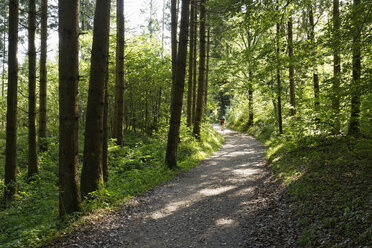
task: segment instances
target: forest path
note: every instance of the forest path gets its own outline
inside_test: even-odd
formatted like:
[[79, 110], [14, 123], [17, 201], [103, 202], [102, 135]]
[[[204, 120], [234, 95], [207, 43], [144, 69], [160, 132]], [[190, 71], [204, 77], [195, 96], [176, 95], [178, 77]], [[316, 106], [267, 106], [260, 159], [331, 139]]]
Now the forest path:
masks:
[[65, 238], [56, 247], [157, 247], [161, 248], [171, 247], [288, 247], [292, 241], [282, 237], [283, 224], [278, 224], [272, 214], [280, 211], [270, 203], [279, 195], [277, 184], [268, 182], [270, 175], [264, 164], [265, 147], [262, 143], [245, 134], [226, 129], [224, 132], [225, 142], [221, 149], [205, 160], [201, 164], [166, 184], [158, 187], [144, 196], [138, 197], [132, 200], [122, 208], [108, 213], [103, 213], [98, 217], [91, 219], [89, 224]]

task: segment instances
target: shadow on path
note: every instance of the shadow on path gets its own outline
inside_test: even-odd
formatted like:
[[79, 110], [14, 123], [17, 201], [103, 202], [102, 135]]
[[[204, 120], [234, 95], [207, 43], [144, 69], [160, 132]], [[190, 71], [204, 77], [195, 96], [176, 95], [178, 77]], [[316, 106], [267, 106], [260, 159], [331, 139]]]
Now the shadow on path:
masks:
[[[263, 222], [270, 220], [265, 214], [268, 207], [266, 197], [259, 192], [269, 179], [269, 174], [264, 165], [264, 159], [265, 149], [262, 143], [247, 135], [227, 129], [224, 131], [225, 143], [220, 150], [205, 160], [197, 167], [189, 171], [167, 184], [159, 187], [149, 193], [145, 196], [134, 199], [120, 210], [110, 213], [95, 221], [73, 234], [56, 247], [193, 247], [285, 247], [274, 241], [279, 246], [270, 246], [271, 243], [263, 242], [257, 237], [256, 229], [263, 223], [256, 223], [257, 217], [265, 216], [259, 220]], [[276, 193], [271, 193], [270, 197]]]

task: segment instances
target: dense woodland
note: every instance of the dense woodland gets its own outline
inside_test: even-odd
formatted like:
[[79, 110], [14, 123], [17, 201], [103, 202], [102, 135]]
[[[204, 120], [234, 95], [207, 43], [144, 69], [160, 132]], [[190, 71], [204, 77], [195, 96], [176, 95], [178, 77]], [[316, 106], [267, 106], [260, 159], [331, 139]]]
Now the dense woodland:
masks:
[[[154, 0], [147, 0], [146, 24], [139, 33], [126, 28], [124, 15], [125, 1], [85, 0], [3, 0], [0, 4], [0, 69], [1, 73], [0, 148], [0, 190], [1, 194], [0, 231], [0, 246], [13, 247], [42, 244], [44, 235], [49, 238], [79, 215], [95, 209], [114, 205], [126, 198], [140, 193], [173, 176], [179, 171], [192, 167], [221, 145], [222, 139], [209, 125], [224, 115], [229, 127], [253, 134], [266, 144], [268, 163], [273, 172], [288, 188], [288, 200], [294, 202], [303, 230], [297, 245], [305, 247], [340, 244], [344, 247], [372, 244], [371, 211], [372, 157], [372, 2], [365, 0], [279, 0], [275, 1], [235, 0], [160, 0], [161, 16], [156, 15]], [[58, 54], [50, 53], [48, 34], [58, 32]], [[319, 199], [320, 210], [313, 210], [311, 203]], [[325, 230], [332, 238], [324, 239], [320, 230]], [[24, 58], [16, 55], [21, 51], [26, 51]], [[347, 196], [355, 196], [353, 202], [347, 201]], [[330, 205], [327, 199], [337, 202]]]

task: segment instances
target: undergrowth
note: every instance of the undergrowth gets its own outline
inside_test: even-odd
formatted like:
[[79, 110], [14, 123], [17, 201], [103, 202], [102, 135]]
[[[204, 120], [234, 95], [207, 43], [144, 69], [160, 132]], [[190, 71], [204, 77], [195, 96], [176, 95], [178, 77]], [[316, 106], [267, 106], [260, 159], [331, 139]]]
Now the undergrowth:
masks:
[[[177, 171], [169, 170], [164, 163], [166, 143], [166, 129], [150, 136], [127, 131], [124, 136], [124, 147], [117, 146], [113, 140], [109, 141], [109, 178], [103, 194], [92, 193], [93, 196], [83, 202], [83, 212], [62, 222], [58, 217], [58, 144], [56, 138], [50, 138], [48, 153], [41, 154], [39, 158], [40, 172], [31, 183], [27, 183], [27, 170], [22, 166], [17, 178], [18, 194], [17, 199], [4, 209], [0, 210], [0, 247], [38, 247], [54, 239], [63, 233], [70, 231], [79, 224], [79, 218], [101, 208], [113, 208], [123, 203], [127, 199], [143, 193], [147, 191], [160, 183], [171, 179], [181, 171], [192, 168], [222, 145], [223, 139], [210, 125], [205, 124], [202, 130], [201, 141], [196, 140], [190, 133], [185, 126], [181, 127], [180, 143], [178, 153], [178, 163], [181, 168]], [[1, 176], [0, 183], [0, 194], [3, 194], [4, 181]], [[24, 150], [20, 157], [26, 156]]]
[[340, 135], [336, 136], [327, 134], [308, 134], [303, 130], [292, 126], [292, 130], [285, 130], [285, 134], [280, 136], [276, 133], [272, 123], [257, 121], [253, 127], [246, 127], [242, 124], [235, 124], [234, 128], [250, 133], [266, 144], [267, 148], [266, 156], [268, 164], [276, 177], [286, 185], [285, 198], [289, 206], [293, 207], [297, 215], [298, 222], [301, 230], [297, 242], [297, 247], [372, 247], [372, 152], [372, 138], [356, 138]]

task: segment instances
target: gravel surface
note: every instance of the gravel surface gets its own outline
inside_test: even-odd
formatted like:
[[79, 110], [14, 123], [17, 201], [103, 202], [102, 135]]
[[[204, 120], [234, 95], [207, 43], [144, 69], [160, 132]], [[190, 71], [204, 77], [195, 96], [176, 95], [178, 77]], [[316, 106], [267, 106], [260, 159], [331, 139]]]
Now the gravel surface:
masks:
[[282, 186], [274, 181], [264, 163], [265, 148], [262, 143], [247, 135], [226, 129], [224, 133], [225, 143], [221, 149], [205, 160], [201, 164], [166, 184], [158, 187], [144, 196], [133, 199], [118, 210], [107, 212], [102, 212], [89, 217], [89, 222], [73, 233], [63, 237], [55, 247], [165, 247], [295, 247], [296, 227], [288, 207], [282, 199]]

